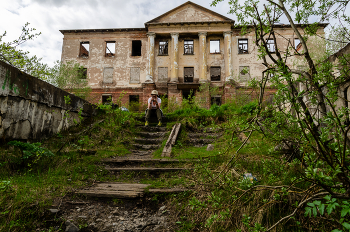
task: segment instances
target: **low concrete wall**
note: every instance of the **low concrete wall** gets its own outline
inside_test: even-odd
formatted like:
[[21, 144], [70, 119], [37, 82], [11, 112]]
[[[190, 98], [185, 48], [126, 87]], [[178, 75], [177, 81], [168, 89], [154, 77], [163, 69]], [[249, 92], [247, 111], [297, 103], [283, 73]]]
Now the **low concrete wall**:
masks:
[[[83, 108], [82, 117], [90, 117], [93, 113], [93, 106], [86, 101], [78, 97], [58, 88], [39, 79], [22, 72], [15, 68], [5, 63], [0, 61], [0, 142], [16, 139], [27, 140], [41, 140], [70, 127], [80, 121], [78, 111]], [[66, 104], [63, 96], [70, 96], [71, 104]]]

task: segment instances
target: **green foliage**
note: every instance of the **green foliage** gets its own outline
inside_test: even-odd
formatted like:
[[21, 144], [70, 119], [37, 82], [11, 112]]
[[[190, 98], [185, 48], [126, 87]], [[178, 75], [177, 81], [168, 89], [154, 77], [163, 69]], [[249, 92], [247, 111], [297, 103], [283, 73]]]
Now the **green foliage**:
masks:
[[34, 39], [42, 33], [35, 33], [36, 29], [34, 28], [29, 28], [29, 23], [26, 23], [22, 28], [21, 35], [16, 39], [10, 42], [3, 41], [6, 34], [6, 30], [0, 37], [0, 60], [12, 65], [20, 70], [29, 74], [33, 76], [47, 81], [51, 78], [52, 74], [51, 68], [50, 68], [45, 64], [41, 63], [42, 58], [35, 56], [30, 57], [29, 52], [19, 49], [19, 46], [26, 42]]
[[16, 164], [23, 165], [31, 166], [33, 164], [37, 162], [41, 159], [45, 157], [53, 157], [54, 155], [52, 152], [45, 148], [41, 147], [41, 143], [25, 143], [18, 141], [11, 141], [7, 143], [9, 145], [17, 147], [20, 151], [21, 155], [20, 157], [16, 156], [12, 161]]

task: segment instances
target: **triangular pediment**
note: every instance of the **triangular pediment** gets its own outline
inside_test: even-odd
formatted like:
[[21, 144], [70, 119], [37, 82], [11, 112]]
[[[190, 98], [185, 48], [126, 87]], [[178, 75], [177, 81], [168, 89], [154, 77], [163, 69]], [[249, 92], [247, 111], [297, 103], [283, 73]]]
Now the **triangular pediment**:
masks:
[[146, 24], [159, 23], [175, 23], [196, 22], [208, 22], [229, 21], [233, 21], [233, 20], [217, 13], [201, 6], [189, 1], [175, 8], [156, 18], [146, 23]]

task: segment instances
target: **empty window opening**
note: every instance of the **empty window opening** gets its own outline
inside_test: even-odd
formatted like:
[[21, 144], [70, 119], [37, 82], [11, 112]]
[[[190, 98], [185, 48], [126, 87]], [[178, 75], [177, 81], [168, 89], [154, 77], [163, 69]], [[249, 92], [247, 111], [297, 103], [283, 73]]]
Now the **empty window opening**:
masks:
[[114, 57], [115, 55], [115, 41], [108, 41], [110, 42], [106, 42], [106, 52], [105, 56], [108, 57]]
[[129, 95], [129, 102], [132, 103], [139, 103], [139, 95]]
[[194, 76], [194, 68], [192, 67], [185, 67], [184, 70], [184, 82], [193, 82]]
[[238, 39], [238, 53], [241, 54], [248, 54], [248, 39]]
[[211, 81], [220, 81], [221, 79], [221, 68], [219, 67], [211, 67], [210, 69], [210, 73]]
[[211, 105], [215, 105], [214, 104], [218, 106], [222, 105], [221, 104], [221, 96], [212, 96], [211, 99]]
[[87, 68], [80, 68], [78, 71], [78, 78], [81, 79], [87, 79]]
[[141, 49], [142, 45], [141, 40], [133, 40], [132, 43], [132, 56], [141, 56]]
[[297, 38], [295, 39], [294, 40], [294, 46], [297, 51], [301, 51], [300, 50], [302, 46], [300, 41], [301, 40]]
[[250, 78], [250, 70], [249, 66], [240, 66], [239, 68], [240, 80], [243, 81], [248, 81]]
[[159, 44], [159, 55], [168, 55], [168, 41], [160, 41]]
[[194, 54], [194, 44], [193, 40], [185, 40], [184, 43], [184, 54]]
[[80, 45], [80, 51], [79, 56], [82, 57], [89, 57], [89, 42], [81, 42]]
[[273, 39], [267, 39], [266, 43], [267, 41], [267, 46], [268, 50], [270, 53], [274, 53], [275, 51], [275, 44]]
[[[350, 90], [349, 86], [345, 88], [344, 91], [344, 104], [346, 108], [349, 108], [349, 93], [350, 95], [349, 90]], [[350, 125], [350, 120], [348, 111], [344, 111], [346, 112], [345, 122], [343, 123], [346, 125]]]
[[102, 95], [102, 104], [108, 104], [112, 103], [112, 95]]
[[187, 90], [182, 90], [182, 95], [183, 99], [190, 100], [192, 100], [195, 94], [195, 90], [193, 89], [189, 89]]
[[212, 54], [216, 54], [220, 53], [220, 40], [210, 40], [210, 53]]

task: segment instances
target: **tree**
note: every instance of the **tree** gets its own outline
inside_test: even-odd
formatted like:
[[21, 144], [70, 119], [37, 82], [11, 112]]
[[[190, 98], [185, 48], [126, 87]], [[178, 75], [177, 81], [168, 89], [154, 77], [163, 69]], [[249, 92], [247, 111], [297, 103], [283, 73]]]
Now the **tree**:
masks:
[[77, 63], [73, 61], [67, 61], [66, 63], [62, 63], [58, 61], [56, 61], [55, 65], [52, 70], [52, 74], [50, 82], [59, 88], [64, 89], [82, 98], [86, 99], [91, 92], [91, 87], [88, 86], [87, 71], [84, 67]]
[[26, 23], [22, 28], [22, 32], [20, 36], [16, 40], [9, 42], [4, 42], [3, 39], [6, 35], [6, 30], [0, 37], [0, 60], [17, 68], [20, 70], [40, 79], [47, 80], [51, 77], [51, 70], [48, 65], [41, 62], [42, 58], [39, 58], [35, 55], [31, 57], [29, 56], [29, 52], [19, 49], [19, 46], [26, 42], [34, 39], [38, 37], [41, 33], [35, 33], [36, 29], [34, 28], [29, 28], [29, 23]]
[[[258, 57], [266, 68], [263, 72], [263, 77], [257, 79], [250, 84], [260, 86], [259, 106], [254, 118], [246, 128], [252, 131], [259, 131], [278, 143], [294, 150], [292, 159], [296, 158], [301, 166], [302, 177], [295, 183], [307, 183], [307, 189], [301, 194], [296, 196], [298, 200], [293, 211], [270, 226], [266, 231], [270, 231], [279, 224], [289, 220], [299, 211], [304, 209], [307, 204], [306, 209], [314, 215], [326, 215], [321, 209], [334, 199], [349, 199], [350, 193], [350, 141], [348, 137], [350, 129], [348, 99], [344, 89], [350, 82], [348, 55], [339, 56], [336, 63], [329, 60], [325, 51], [323, 56], [313, 56], [308, 42], [313, 36], [317, 36], [320, 23], [332, 19], [339, 19], [341, 23], [349, 23], [349, 17], [346, 12], [349, 1], [327, 0], [315, 1], [299, 0], [295, 1], [287, 0], [268, 0], [264, 2], [253, 0], [240, 1], [236, 0], [229, 0], [230, 12], [236, 14], [239, 24], [243, 26], [242, 34], [249, 32], [248, 24], [252, 26], [256, 37], [255, 42], [259, 52]], [[276, 26], [282, 19], [286, 19], [302, 45], [302, 50], [298, 50], [287, 40], [288, 46], [283, 46], [279, 41], [285, 39], [277, 33]], [[339, 211], [347, 207], [345, 202], [333, 208], [338, 210], [338, 214], [332, 214], [332, 209], [325, 220], [330, 220], [340, 228], [349, 229], [350, 225], [344, 218], [347, 214]], [[274, 98], [276, 104], [267, 110], [262, 109], [262, 104], [265, 87], [269, 84], [274, 85], [278, 90]], [[295, 67], [290, 59], [301, 59], [305, 61], [306, 67], [302, 70]], [[273, 39], [275, 47], [275, 52], [271, 52], [268, 48], [267, 39]], [[310, 23], [310, 19], [319, 18], [319, 23]], [[223, 0], [213, 0], [212, 5], [217, 4]], [[325, 195], [329, 197], [322, 200]]]

